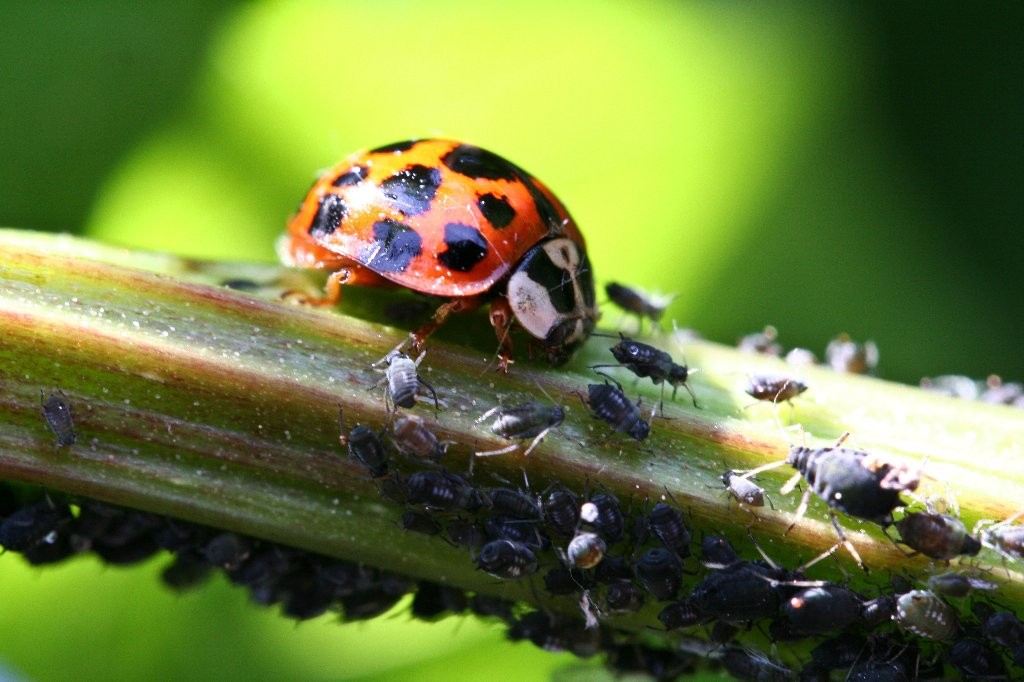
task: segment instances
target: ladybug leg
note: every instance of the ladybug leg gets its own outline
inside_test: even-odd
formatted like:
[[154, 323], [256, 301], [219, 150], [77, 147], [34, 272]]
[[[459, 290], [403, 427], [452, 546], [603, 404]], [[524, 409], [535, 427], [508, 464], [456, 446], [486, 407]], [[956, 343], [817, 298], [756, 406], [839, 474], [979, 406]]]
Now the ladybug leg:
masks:
[[489, 315], [491, 324], [494, 329], [499, 343], [498, 358], [498, 369], [503, 373], [507, 374], [512, 363], [511, 356], [513, 347], [510, 330], [513, 319], [513, 313], [507, 299], [503, 297], [497, 297], [492, 301]]
[[409, 339], [414, 353], [419, 353], [426, 339], [443, 324], [452, 313], [465, 313], [473, 311], [480, 306], [483, 301], [482, 296], [470, 296], [450, 299], [438, 307], [431, 321], [410, 333]]

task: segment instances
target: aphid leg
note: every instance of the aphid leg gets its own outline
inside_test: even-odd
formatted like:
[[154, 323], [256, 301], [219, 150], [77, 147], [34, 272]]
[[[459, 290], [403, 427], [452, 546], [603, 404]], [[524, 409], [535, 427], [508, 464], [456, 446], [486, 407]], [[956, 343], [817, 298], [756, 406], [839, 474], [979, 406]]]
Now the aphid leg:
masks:
[[[841, 540], [831, 547], [807, 562], [796, 568], [794, 572], [798, 573], [802, 573], [817, 563], [824, 559], [834, 555], [839, 548], [843, 546], [843, 542]], [[821, 581], [821, 585], [828, 584], [827, 581]], [[807, 587], [820, 586], [820, 585], [806, 585]]]
[[500, 409], [500, 405], [492, 408], [487, 411], [478, 418], [473, 422], [478, 424], [488, 419], [492, 415]]
[[812, 491], [810, 488], [804, 491], [801, 501], [795, 513], [794, 518], [790, 525], [787, 528], [784, 535], [787, 535], [803, 517], [807, 509]]
[[[798, 472], [789, 478], [780, 489], [780, 493], [787, 496], [797, 485], [801, 478], [801, 474]], [[806, 508], [806, 503], [808, 498], [805, 492], [804, 499], [804, 505]], [[809, 488], [808, 492], [810, 492]]]
[[[439, 402], [437, 397], [436, 392], [431, 385], [418, 376], [417, 377], [418, 383], [427, 388], [429, 391], [435, 404], [435, 418], [439, 411]], [[422, 354], [420, 357], [422, 358]]]
[[830, 517], [834, 528], [841, 542], [854, 559], [859, 567], [867, 573], [868, 569], [864, 564], [859, 554], [847, 537], [841, 526], [835, 513], [830, 508]]
[[546, 435], [553, 427], [548, 427], [539, 433], [533, 440], [527, 449], [525, 451], [523, 456], [528, 456], [543, 439]]
[[487, 451], [478, 451], [474, 453], [475, 456], [480, 457], [496, 456], [506, 454], [514, 451], [520, 447], [520, 443], [514, 443], [502, 449]]

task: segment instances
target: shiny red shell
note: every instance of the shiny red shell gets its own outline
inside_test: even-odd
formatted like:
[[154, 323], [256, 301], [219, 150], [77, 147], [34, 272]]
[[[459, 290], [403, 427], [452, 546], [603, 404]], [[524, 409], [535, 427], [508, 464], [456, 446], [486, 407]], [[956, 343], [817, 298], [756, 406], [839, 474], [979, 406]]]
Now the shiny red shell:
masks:
[[280, 248], [285, 261], [300, 267], [329, 269], [354, 268], [351, 284], [384, 286], [395, 285], [437, 296], [464, 297], [484, 293], [508, 275], [529, 249], [548, 237], [565, 236], [585, 250], [584, 239], [565, 207], [543, 184], [517, 166], [488, 151], [455, 141], [431, 139], [399, 143], [352, 155], [322, 175], [313, 186], [290, 222]]

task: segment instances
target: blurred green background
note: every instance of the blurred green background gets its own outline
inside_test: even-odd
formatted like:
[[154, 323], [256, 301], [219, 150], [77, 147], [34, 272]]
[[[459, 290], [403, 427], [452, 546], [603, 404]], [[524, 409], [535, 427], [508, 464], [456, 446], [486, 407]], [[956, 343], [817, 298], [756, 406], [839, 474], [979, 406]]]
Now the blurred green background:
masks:
[[[679, 294], [668, 315], [724, 343], [772, 322], [784, 344], [818, 351], [838, 331], [879, 342], [882, 376], [902, 381], [951, 372], [1022, 379], [1024, 212], [1024, 6], [1018, 3], [782, 4], [576, 1], [503, 3], [393, 2], [0, 3], [0, 225], [71, 232], [133, 246], [227, 259], [274, 259], [273, 242], [317, 172], [355, 150], [413, 137], [442, 136], [466, 140], [498, 152], [540, 177], [568, 205], [587, 238], [597, 277]], [[483, 670], [515, 669], [524, 679], [546, 677], [572, 660], [501, 642], [501, 633], [467, 619], [422, 627], [401, 613], [383, 622], [340, 628], [325, 618], [298, 626], [245, 604], [245, 595], [220, 584], [181, 598], [159, 590], [156, 563], [143, 570], [106, 569], [87, 560], [39, 573], [6, 556], [0, 560], [0, 660], [13, 674], [32, 679], [477, 679]]]

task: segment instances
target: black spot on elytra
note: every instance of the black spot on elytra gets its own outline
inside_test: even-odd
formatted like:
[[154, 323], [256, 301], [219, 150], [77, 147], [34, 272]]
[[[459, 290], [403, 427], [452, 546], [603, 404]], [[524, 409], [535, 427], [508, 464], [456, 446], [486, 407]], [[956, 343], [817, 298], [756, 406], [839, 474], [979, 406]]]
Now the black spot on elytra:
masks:
[[429, 210], [432, 201], [441, 182], [441, 173], [438, 169], [420, 165], [414, 165], [396, 173], [381, 183], [380, 187], [386, 198], [400, 211], [405, 215], [410, 216], [418, 215]]
[[373, 154], [382, 153], [398, 153], [406, 151], [410, 149], [420, 141], [415, 139], [398, 142], [375, 148], [370, 150], [369, 153]]
[[562, 218], [552, 202], [541, 192], [533, 178], [524, 173], [523, 181], [534, 201], [539, 217], [548, 226], [548, 235], [553, 236], [562, 235], [564, 228]]
[[499, 179], [512, 181], [526, 175], [521, 169], [505, 159], [489, 151], [470, 145], [463, 144], [458, 146], [443, 157], [442, 161], [448, 168], [457, 173], [476, 179]]
[[516, 213], [515, 209], [510, 205], [505, 197], [498, 196], [494, 194], [486, 194], [479, 197], [477, 204], [484, 217], [490, 224], [496, 228], [503, 228], [510, 224], [515, 217]]
[[360, 259], [367, 267], [376, 272], [404, 272], [412, 260], [422, 253], [422, 238], [409, 226], [390, 219], [384, 219], [373, 224], [374, 242], [362, 248], [360, 252]]
[[349, 186], [353, 186], [358, 184], [364, 180], [368, 174], [368, 168], [364, 166], [356, 166], [337, 177], [331, 184], [336, 187]]
[[488, 243], [477, 228], [459, 223], [448, 223], [445, 227], [445, 236], [444, 241], [448, 248], [437, 256], [439, 262], [452, 270], [460, 272], [468, 272], [487, 255]]
[[308, 230], [309, 234], [316, 238], [323, 238], [333, 233], [340, 225], [349, 211], [342, 198], [334, 194], [325, 194], [320, 200], [317, 212]]

